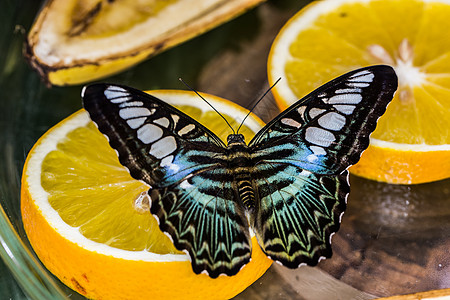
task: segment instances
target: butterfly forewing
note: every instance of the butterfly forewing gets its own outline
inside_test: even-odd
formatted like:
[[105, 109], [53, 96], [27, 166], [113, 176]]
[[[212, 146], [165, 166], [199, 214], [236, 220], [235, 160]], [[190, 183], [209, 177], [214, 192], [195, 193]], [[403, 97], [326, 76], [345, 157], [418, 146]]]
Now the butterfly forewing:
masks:
[[391, 101], [397, 86], [397, 78], [393, 69], [388, 66], [374, 66], [361, 69], [348, 73], [329, 82], [297, 102], [287, 109], [262, 129], [249, 144], [259, 159], [273, 161], [286, 162], [318, 174], [338, 174], [358, 161], [362, 152], [369, 146], [369, 134], [374, 131], [378, 119], [385, 111], [387, 104]]
[[212, 162], [191, 162], [188, 158], [191, 152], [200, 155], [210, 155], [224, 150], [224, 144], [219, 138], [203, 126], [175, 108], [152, 96], [128, 87], [104, 84], [95, 84], [85, 88], [83, 95], [84, 106], [101, 132], [107, 136], [111, 147], [118, 151], [120, 162], [129, 169], [132, 176], [136, 179], [144, 181], [153, 187], [159, 187], [172, 184], [195, 172], [199, 172], [204, 168], [210, 167]]
[[85, 88], [82, 96], [85, 108], [102, 133], [108, 137], [111, 147], [117, 150], [121, 164], [128, 168], [132, 177], [150, 184], [151, 213], [158, 218], [161, 230], [169, 233], [177, 248], [188, 252], [192, 260], [193, 269], [197, 273], [206, 272], [213, 278], [221, 274], [234, 275], [249, 261], [251, 253], [248, 224], [243, 208], [239, 205], [223, 159], [225, 146], [219, 138], [199, 123], [175, 108], [154, 97], [129, 87], [106, 84], [94, 84]]

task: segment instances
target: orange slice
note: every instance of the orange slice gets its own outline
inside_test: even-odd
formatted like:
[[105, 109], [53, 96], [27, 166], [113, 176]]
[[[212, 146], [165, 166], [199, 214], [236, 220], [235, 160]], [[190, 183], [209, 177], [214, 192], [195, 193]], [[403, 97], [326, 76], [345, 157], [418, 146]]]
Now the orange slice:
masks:
[[353, 173], [367, 178], [391, 183], [412, 184], [434, 181], [450, 177], [450, 40], [445, 38], [450, 8], [450, 2], [442, 0], [326, 0], [312, 3], [293, 17], [284, 27], [277, 37], [272, 47], [268, 64], [269, 76], [271, 83], [281, 76], [283, 80], [273, 88], [279, 108], [284, 108], [327, 81], [350, 70], [365, 66], [382, 63], [392, 65], [399, 76], [399, 88], [385, 115], [380, 118], [377, 128], [371, 136], [371, 145], [363, 154], [359, 163], [350, 169]]

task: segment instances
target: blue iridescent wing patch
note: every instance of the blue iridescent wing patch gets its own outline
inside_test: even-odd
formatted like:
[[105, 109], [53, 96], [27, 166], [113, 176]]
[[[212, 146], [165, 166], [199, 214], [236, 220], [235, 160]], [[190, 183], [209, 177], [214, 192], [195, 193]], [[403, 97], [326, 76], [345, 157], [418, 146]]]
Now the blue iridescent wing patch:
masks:
[[82, 95], [85, 108], [102, 133], [108, 137], [111, 147], [117, 150], [120, 162], [129, 169], [131, 176], [150, 185], [151, 212], [159, 221], [160, 229], [170, 235], [177, 249], [188, 251], [195, 274], [204, 272], [215, 278], [221, 274], [235, 275], [251, 258], [250, 226], [255, 233], [262, 249], [269, 257], [292, 269], [302, 264], [315, 265], [322, 258], [331, 256], [330, 238], [339, 228], [340, 220], [345, 208], [349, 189], [347, 168], [358, 161], [361, 154], [368, 146], [370, 133], [375, 129], [377, 119], [383, 114], [397, 87], [397, 78], [392, 68], [387, 66], [373, 66], [348, 73], [326, 84], [288, 108], [256, 134], [247, 147], [241, 134], [229, 135], [227, 146], [213, 133], [193, 119], [161, 100], [129, 87], [107, 84], [94, 84], [85, 88]]

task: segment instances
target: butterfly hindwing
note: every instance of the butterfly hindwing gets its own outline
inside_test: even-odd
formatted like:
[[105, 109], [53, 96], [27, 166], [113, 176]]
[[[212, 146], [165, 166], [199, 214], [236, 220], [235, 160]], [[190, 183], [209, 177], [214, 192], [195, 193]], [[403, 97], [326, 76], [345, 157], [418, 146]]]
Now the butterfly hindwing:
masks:
[[132, 177], [150, 184], [151, 213], [159, 219], [160, 228], [171, 236], [177, 249], [188, 251], [193, 263], [195, 273], [206, 272], [213, 278], [221, 274], [233, 275], [249, 261], [251, 253], [248, 223], [242, 207], [238, 203], [227, 170], [223, 166], [223, 154], [226, 147], [219, 138], [199, 123], [175, 108], [154, 97], [129, 87], [106, 84], [95, 84], [86, 87], [82, 94], [85, 108], [102, 133], [108, 137], [111, 147], [117, 151], [121, 164], [128, 168]]
[[383, 114], [397, 87], [397, 78], [392, 68], [387, 66], [374, 66], [353, 71], [335, 79], [319, 88], [287, 109], [262, 129], [249, 144], [252, 157], [257, 162], [255, 174], [263, 174], [256, 183], [259, 202], [251, 222], [259, 242], [266, 254], [288, 267], [297, 267], [301, 264], [315, 265], [321, 257], [331, 257], [330, 236], [339, 229], [340, 218], [345, 209], [349, 186], [346, 178], [348, 173], [347, 168], [358, 161], [362, 152], [369, 146], [369, 135], [375, 128], [377, 119]]
[[338, 174], [358, 161], [362, 152], [369, 146], [369, 134], [374, 131], [378, 118], [383, 114], [397, 87], [397, 80], [394, 70], [388, 66], [373, 66], [347, 73], [325, 84], [289, 107], [260, 131], [249, 144], [261, 159], [268, 157], [273, 161], [280, 161], [287, 162], [317, 174], [331, 175]]
[[318, 175], [289, 164], [275, 163], [266, 162], [258, 165], [259, 173], [276, 174], [276, 176], [256, 177], [260, 202], [256, 207], [251, 222], [261, 247], [270, 258], [281, 263], [285, 266], [292, 268], [296, 268], [303, 264], [316, 265], [321, 258], [327, 258], [331, 256], [331, 237], [333, 233], [338, 231], [342, 215], [346, 207], [346, 201], [349, 191], [348, 170], [337, 176], [328, 176]]
[[251, 253], [250, 235], [248, 223], [242, 206], [236, 206], [234, 201], [235, 197], [234, 189], [230, 180], [217, 181], [217, 178], [229, 176], [223, 168], [216, 168], [204, 172], [196, 176], [191, 177], [181, 184], [166, 188], [162, 190], [152, 190], [150, 196], [152, 200], [151, 212], [158, 217], [161, 230], [170, 234], [173, 239], [175, 246], [179, 249], [186, 249], [192, 259], [192, 266], [195, 273], [207, 272], [210, 277], [215, 278], [221, 274], [234, 275], [246, 264], [250, 261]]

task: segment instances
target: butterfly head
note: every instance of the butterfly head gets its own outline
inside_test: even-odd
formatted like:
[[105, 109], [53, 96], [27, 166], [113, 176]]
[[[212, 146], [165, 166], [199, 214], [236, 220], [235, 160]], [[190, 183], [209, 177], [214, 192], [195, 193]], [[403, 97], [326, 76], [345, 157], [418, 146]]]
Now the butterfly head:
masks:
[[227, 138], [227, 143], [228, 147], [238, 144], [245, 144], [245, 139], [244, 135], [240, 134], [230, 134]]

